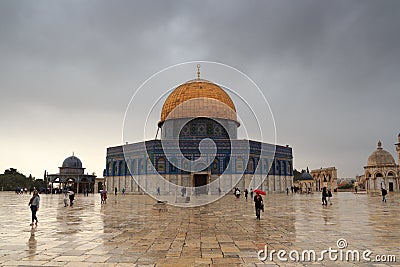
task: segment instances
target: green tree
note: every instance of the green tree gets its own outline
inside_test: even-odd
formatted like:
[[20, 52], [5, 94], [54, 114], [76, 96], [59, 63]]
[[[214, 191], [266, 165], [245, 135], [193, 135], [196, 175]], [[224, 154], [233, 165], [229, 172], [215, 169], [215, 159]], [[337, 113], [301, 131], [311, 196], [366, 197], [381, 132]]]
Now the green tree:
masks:
[[10, 191], [14, 191], [17, 187], [26, 188], [31, 188], [35, 187], [39, 189], [46, 186], [44, 181], [39, 179], [37, 180], [31, 175], [30, 174], [28, 178], [23, 174], [18, 172], [16, 168], [10, 168], [6, 170], [5, 169], [4, 174], [0, 174], [0, 190]]

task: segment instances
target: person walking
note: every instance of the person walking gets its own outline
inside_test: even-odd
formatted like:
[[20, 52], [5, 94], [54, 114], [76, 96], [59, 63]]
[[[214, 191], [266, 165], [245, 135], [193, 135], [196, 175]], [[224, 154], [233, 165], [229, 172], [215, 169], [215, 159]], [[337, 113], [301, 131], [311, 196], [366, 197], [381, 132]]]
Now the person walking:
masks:
[[107, 202], [107, 193], [105, 190], [103, 193], [103, 203], [106, 204]]
[[238, 188], [236, 188], [235, 193], [236, 198], [239, 199], [240, 197], [240, 189]]
[[264, 209], [263, 200], [260, 194], [257, 193], [254, 197], [255, 208], [256, 212], [256, 217], [259, 221], [260, 219], [260, 211]]
[[253, 195], [254, 193], [252, 188], [251, 187], [250, 192], [251, 199], [253, 199]]
[[331, 200], [332, 194], [331, 190], [329, 190], [327, 191], [328, 201], [331, 206], [332, 204]]
[[387, 189], [386, 191], [386, 189], [382, 187], [381, 189], [382, 195], [382, 201], [385, 202], [386, 202]]
[[247, 187], [244, 191], [244, 193], [246, 201], [247, 203], [248, 197], [248, 192]]
[[327, 188], [325, 187], [323, 187], [322, 196], [322, 205], [327, 205], [327, 198], [328, 194], [327, 193]]
[[114, 191], [115, 193], [115, 195], [117, 195], [118, 190], [116, 186]]
[[35, 225], [37, 225], [38, 221], [36, 214], [39, 209], [40, 199], [38, 192], [38, 191], [35, 190], [31, 199], [30, 200], [28, 205], [29, 205], [31, 210], [32, 216], [32, 223], [29, 225], [33, 226], [35, 222]]
[[100, 194], [101, 196], [101, 204], [106, 204], [107, 198], [107, 191], [105, 190], [101, 190]]

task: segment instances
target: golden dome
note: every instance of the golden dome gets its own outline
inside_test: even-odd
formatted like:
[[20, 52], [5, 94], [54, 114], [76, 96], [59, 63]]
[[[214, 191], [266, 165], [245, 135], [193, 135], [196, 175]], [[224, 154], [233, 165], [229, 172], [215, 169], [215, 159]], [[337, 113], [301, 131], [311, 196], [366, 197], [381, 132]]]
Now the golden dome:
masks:
[[219, 86], [209, 81], [201, 79], [196, 79], [187, 82], [179, 86], [169, 95], [164, 104], [162, 110], [159, 125], [161, 125], [166, 119], [190, 118], [201, 117], [225, 119], [237, 121], [236, 110], [233, 102], [227, 93]]
[[370, 166], [377, 166], [390, 165], [394, 165], [396, 164], [394, 159], [392, 155], [387, 151], [382, 148], [381, 140], [380, 142], [379, 140], [377, 150], [374, 151], [368, 158], [367, 165]]

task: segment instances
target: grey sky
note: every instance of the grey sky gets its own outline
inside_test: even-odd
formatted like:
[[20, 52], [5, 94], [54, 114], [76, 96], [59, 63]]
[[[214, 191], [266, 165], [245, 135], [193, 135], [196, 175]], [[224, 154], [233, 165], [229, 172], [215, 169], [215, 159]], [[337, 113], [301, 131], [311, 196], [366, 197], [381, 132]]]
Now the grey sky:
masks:
[[295, 168], [337, 166], [340, 177], [351, 177], [362, 172], [368, 156], [376, 147], [377, 140], [381, 139], [384, 147], [397, 159], [393, 145], [400, 130], [397, 118], [400, 112], [398, 101], [400, 97], [400, 1], [293, 1], [54, 1], [4, 1], [0, 2], [0, 126], [0, 171], [10, 167], [18, 168], [23, 173], [41, 177], [44, 170], [56, 172], [64, 159], [73, 152], [80, 157], [88, 171], [101, 175], [105, 164], [105, 149], [109, 146], [121, 144], [123, 114], [134, 90], [152, 74], [170, 65], [191, 60], [209, 60], [228, 64], [246, 73], [259, 85], [269, 101], [276, 120], [278, 144], [288, 144], [293, 147]]

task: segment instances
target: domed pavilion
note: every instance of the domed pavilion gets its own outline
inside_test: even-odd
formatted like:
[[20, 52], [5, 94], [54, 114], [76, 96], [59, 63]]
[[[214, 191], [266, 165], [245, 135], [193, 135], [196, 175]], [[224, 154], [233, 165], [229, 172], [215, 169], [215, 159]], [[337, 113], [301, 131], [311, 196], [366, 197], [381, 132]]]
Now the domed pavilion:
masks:
[[[399, 165], [397, 165], [393, 156], [387, 151], [383, 149], [381, 141], [379, 141], [376, 150], [372, 152], [370, 156], [368, 157], [367, 164], [364, 168], [365, 171], [364, 176], [366, 187], [367, 192], [372, 193], [381, 191], [381, 188], [385, 188], [389, 191], [400, 191], [399, 178]], [[396, 145], [396, 149], [400, 160], [400, 133], [398, 139], [399, 143]]]
[[95, 185], [96, 175], [85, 174], [85, 168], [83, 168], [81, 160], [77, 156], [72, 155], [64, 160], [61, 167], [59, 167], [59, 173], [53, 174], [48, 174], [45, 179], [50, 183], [52, 192], [57, 191], [54, 189], [61, 190], [66, 189], [73, 190], [77, 193], [84, 193], [85, 189], [89, 192], [95, 192]]
[[300, 193], [311, 193], [313, 190], [315, 186], [315, 182], [309, 171], [309, 170], [308, 166], [306, 170], [302, 170], [301, 174], [299, 177], [295, 177], [294, 180], [295, 185], [300, 189]]
[[[165, 100], [162, 108], [158, 124], [161, 140], [152, 140], [107, 148], [106, 166], [104, 174], [107, 190], [114, 191], [116, 187], [119, 192], [124, 188], [126, 193], [142, 193], [142, 189], [135, 181], [148, 180], [146, 191], [151, 189], [150, 177], [155, 174], [161, 175], [168, 183], [153, 185], [160, 194], [173, 194], [170, 184], [186, 187], [203, 188], [197, 193], [204, 194], [219, 194], [222, 188], [228, 188], [239, 187], [241, 190], [255, 188], [253, 176], [267, 177], [261, 187], [264, 191], [277, 192], [284, 192], [293, 185], [293, 166], [292, 148], [288, 146], [277, 146], [250, 140], [238, 139], [237, 131], [240, 126], [235, 105], [228, 93], [218, 85], [210, 81], [200, 78], [199, 68], [197, 79], [190, 80], [176, 87]], [[196, 162], [205, 153], [199, 149], [202, 140], [212, 139], [216, 147], [216, 154], [204, 166]], [[181, 153], [185, 158], [169, 157], [166, 154], [175, 143], [179, 143], [179, 149], [176, 154]], [[249, 151], [248, 155], [233, 152], [249, 145]], [[272, 154], [267, 156], [260, 153], [265, 147]], [[227, 175], [217, 184], [213, 184], [222, 174]], [[240, 175], [238, 180], [233, 179], [234, 175]]]

